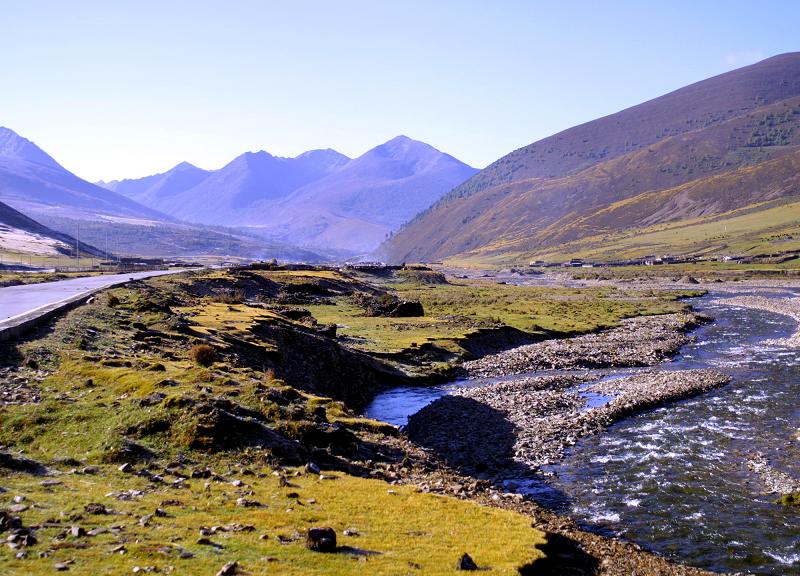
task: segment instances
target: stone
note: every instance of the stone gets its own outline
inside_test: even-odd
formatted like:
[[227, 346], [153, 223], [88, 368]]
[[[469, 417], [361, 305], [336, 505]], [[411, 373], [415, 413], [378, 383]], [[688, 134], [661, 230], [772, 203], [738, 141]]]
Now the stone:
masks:
[[310, 550], [320, 552], [334, 552], [337, 547], [337, 541], [334, 529], [327, 527], [311, 527], [308, 531], [306, 539], [306, 547]]
[[124, 463], [118, 467], [118, 471], [125, 473], [131, 473], [135, 470], [133, 470], [133, 466], [129, 463]]
[[0, 533], [5, 532], [3, 531], [18, 529], [22, 527], [22, 523], [19, 517], [13, 516], [8, 513], [8, 512], [0, 510]]
[[86, 536], [87, 534], [86, 530], [83, 527], [79, 526], [73, 526], [70, 528], [70, 532], [71, 536], [76, 538]]
[[102, 504], [98, 503], [88, 503], [84, 508], [87, 513], [95, 515], [105, 515], [109, 513], [108, 509]]
[[217, 573], [216, 576], [232, 576], [237, 574], [238, 562], [234, 561], [225, 564]]
[[475, 571], [479, 570], [478, 566], [468, 553], [464, 553], [459, 560], [456, 566], [456, 570], [469, 571]]

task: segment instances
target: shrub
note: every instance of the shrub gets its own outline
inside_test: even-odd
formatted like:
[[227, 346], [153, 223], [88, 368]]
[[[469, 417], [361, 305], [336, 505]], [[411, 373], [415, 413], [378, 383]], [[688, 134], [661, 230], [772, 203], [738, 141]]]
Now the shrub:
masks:
[[224, 289], [226, 290], [221, 290], [214, 295], [213, 298], [216, 302], [227, 304], [240, 304], [246, 300], [246, 292], [242, 289]]
[[119, 298], [115, 295], [110, 293], [108, 293], [106, 297], [106, 302], [109, 307], [113, 307], [117, 306], [121, 303], [120, 302]]
[[211, 366], [216, 361], [216, 352], [211, 346], [204, 344], [193, 345], [189, 352], [190, 358], [196, 363], [202, 366], [207, 367]]

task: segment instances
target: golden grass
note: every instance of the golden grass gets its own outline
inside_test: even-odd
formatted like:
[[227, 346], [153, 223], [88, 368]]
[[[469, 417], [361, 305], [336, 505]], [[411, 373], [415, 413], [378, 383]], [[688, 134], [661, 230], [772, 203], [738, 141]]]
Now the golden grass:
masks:
[[[102, 465], [97, 475], [58, 475], [59, 485], [46, 487], [24, 474], [9, 474], [1, 480], [8, 492], [0, 495], [0, 506], [7, 507], [14, 495], [24, 495], [31, 508], [21, 514], [25, 525], [53, 522], [63, 525], [37, 530], [38, 543], [25, 559], [15, 559], [13, 550], [5, 546], [0, 549], [0, 570], [3, 574], [50, 575], [56, 562], [73, 561], [71, 572], [83, 574], [130, 574], [135, 566], [154, 566], [163, 572], [214, 574], [224, 563], [236, 560], [247, 574], [320, 575], [371, 574], [452, 574], [459, 556], [466, 551], [490, 574], [515, 575], [519, 567], [543, 555], [535, 546], [544, 542], [542, 533], [530, 527], [530, 519], [516, 513], [479, 506], [473, 503], [419, 492], [414, 488], [390, 485], [382, 481], [338, 475], [332, 480], [304, 474], [288, 478], [292, 486], [281, 487], [269, 468], [255, 468], [258, 475], [234, 475], [248, 485], [240, 489], [227, 482], [211, 482], [206, 490], [206, 480], [188, 480], [179, 488], [150, 486], [145, 480]], [[322, 554], [305, 550], [302, 538], [305, 531], [320, 524], [336, 529], [340, 546], [351, 547], [336, 554]], [[224, 526], [234, 524], [254, 526], [253, 532], [231, 530], [208, 536], [220, 549], [197, 543], [200, 526]], [[62, 542], [55, 538], [73, 524], [87, 529], [116, 526], [120, 531], [78, 538], [67, 536]], [[83, 507], [93, 501], [114, 510], [114, 515], [89, 515]], [[152, 517], [145, 528], [138, 520], [158, 507], [168, 512], [169, 517]], [[234, 504], [241, 495], [261, 503], [263, 507], [243, 508]], [[142, 496], [118, 501], [113, 494], [127, 490], [142, 490]], [[122, 543], [128, 553], [116, 554], [111, 551]], [[178, 556], [182, 550], [195, 555], [184, 560]], [[179, 500], [184, 506], [164, 504], [166, 500]], [[344, 529], [354, 530], [358, 535], [344, 536]], [[39, 551], [49, 551], [46, 558], [37, 557]], [[279, 537], [291, 540], [283, 544]]]

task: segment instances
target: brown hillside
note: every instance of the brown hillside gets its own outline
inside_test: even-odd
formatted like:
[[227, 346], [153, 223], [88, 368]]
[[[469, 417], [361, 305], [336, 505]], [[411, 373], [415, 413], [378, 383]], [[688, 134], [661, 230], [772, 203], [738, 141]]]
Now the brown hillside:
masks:
[[[588, 235], [685, 218], [717, 214], [767, 199], [800, 194], [792, 177], [776, 169], [748, 170], [796, 153], [800, 144], [800, 52], [781, 56], [710, 79], [624, 111], [571, 129], [509, 154], [451, 192], [435, 206], [415, 219], [383, 247], [391, 260], [433, 259], [468, 253], [528, 252]], [[732, 186], [745, 168], [749, 187]]]

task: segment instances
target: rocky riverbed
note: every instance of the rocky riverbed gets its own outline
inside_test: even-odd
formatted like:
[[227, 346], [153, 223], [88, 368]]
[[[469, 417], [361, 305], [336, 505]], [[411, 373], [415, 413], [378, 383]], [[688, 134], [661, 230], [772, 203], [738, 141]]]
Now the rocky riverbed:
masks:
[[593, 334], [564, 339], [551, 340], [519, 347], [464, 363], [463, 368], [467, 375], [473, 377], [493, 377], [520, 374], [531, 371], [550, 369], [567, 370], [589, 368], [624, 367], [638, 367], [655, 365], [675, 355], [682, 346], [691, 340], [688, 332], [699, 325], [710, 320], [708, 316], [688, 312], [682, 313], [640, 317], [623, 320], [618, 327]]
[[561, 459], [565, 449], [582, 437], [599, 432], [610, 424], [636, 412], [700, 393], [726, 384], [730, 378], [718, 372], [704, 369], [679, 371], [650, 371], [612, 380], [593, 380], [585, 375], [547, 376], [463, 389], [437, 400], [410, 418], [407, 430], [412, 440], [433, 451], [454, 467], [470, 473], [499, 474], [534, 472]]

